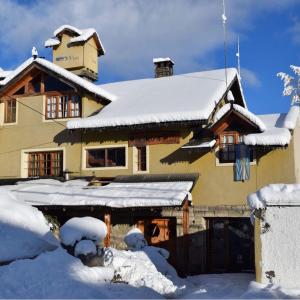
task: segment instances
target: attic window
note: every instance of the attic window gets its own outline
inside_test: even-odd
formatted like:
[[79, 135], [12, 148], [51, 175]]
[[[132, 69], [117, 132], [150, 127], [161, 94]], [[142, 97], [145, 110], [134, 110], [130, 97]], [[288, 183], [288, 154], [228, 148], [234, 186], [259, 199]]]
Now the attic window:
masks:
[[62, 95], [60, 96], [47, 96], [46, 101], [46, 118], [49, 119], [55, 119], [68, 118], [81, 117], [81, 97], [80, 97], [76, 95]]

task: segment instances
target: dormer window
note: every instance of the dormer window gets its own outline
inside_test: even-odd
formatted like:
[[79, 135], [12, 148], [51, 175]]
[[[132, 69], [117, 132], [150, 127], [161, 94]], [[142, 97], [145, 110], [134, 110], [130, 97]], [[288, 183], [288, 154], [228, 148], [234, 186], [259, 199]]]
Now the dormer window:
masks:
[[77, 95], [62, 95], [58, 96], [47, 96], [46, 101], [46, 118], [49, 119], [73, 118], [77, 117], [81, 117], [81, 97]]
[[219, 161], [221, 163], [234, 163], [236, 160], [236, 155], [235, 144], [237, 144], [239, 139], [239, 136], [237, 132], [223, 132], [220, 136], [220, 142]]

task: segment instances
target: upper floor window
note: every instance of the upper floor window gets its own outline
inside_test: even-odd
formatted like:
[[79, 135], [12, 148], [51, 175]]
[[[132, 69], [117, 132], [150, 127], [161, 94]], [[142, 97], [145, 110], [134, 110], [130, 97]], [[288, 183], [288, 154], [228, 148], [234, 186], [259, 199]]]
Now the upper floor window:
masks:
[[126, 148], [124, 147], [113, 147], [111, 148], [86, 149], [86, 167], [88, 168], [92, 168], [119, 167], [125, 167], [126, 165]]
[[220, 142], [219, 161], [221, 163], [234, 163], [236, 159], [235, 144], [237, 144], [239, 139], [238, 133], [236, 132], [225, 132], [220, 135]]
[[81, 117], [81, 97], [76, 95], [64, 95], [62, 96], [47, 96], [46, 101], [46, 117], [47, 119], [68, 118]]
[[7, 123], [15, 123], [16, 121], [16, 100], [14, 99], [9, 100], [5, 101], [5, 115], [4, 122]]

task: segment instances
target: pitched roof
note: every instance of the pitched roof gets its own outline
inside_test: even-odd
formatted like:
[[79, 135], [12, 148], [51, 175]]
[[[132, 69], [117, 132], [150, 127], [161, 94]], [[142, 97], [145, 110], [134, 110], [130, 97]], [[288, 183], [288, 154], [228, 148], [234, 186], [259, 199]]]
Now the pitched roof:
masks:
[[[165, 122], [188, 121], [199, 121], [208, 119], [217, 104], [222, 98], [226, 92], [226, 87], [224, 69], [177, 75], [165, 77], [127, 81], [101, 85], [102, 88], [118, 97], [118, 99], [106, 106], [97, 114], [90, 117], [69, 121], [67, 125], [69, 129], [84, 128], [95, 128], [133, 125]], [[238, 81], [237, 72], [234, 68], [227, 69], [229, 87], [233, 82]], [[245, 104], [244, 99], [241, 101]]]
[[34, 64], [51, 71], [52, 72], [61, 77], [62, 77], [68, 81], [73, 83], [79, 86], [90, 93], [95, 94], [95, 95], [111, 101], [115, 100], [116, 97], [112, 94], [108, 92], [100, 87], [86, 80], [63, 68], [47, 60], [40, 58], [33, 59], [32, 57], [28, 59], [12, 72], [3, 80], [0, 81], [0, 86], [5, 86], [10, 83], [25, 70], [29, 68]]
[[73, 26], [69, 25], [66, 24], [61, 26], [55, 30], [53, 34], [54, 36], [45, 41], [45, 44], [44, 42], [45, 47], [51, 47], [59, 45], [61, 41], [60, 40], [60, 36], [62, 32], [67, 31], [71, 32], [76, 36], [71, 38], [68, 44], [69, 45], [70, 45], [87, 41], [89, 39], [94, 36], [96, 42], [98, 46], [98, 51], [100, 56], [105, 54], [105, 50], [98, 34], [94, 28], [80, 29], [77, 28]]
[[252, 123], [256, 125], [261, 132], [265, 131], [266, 130], [266, 126], [262, 120], [257, 116], [248, 110], [239, 105], [235, 104], [232, 105], [232, 107], [230, 103], [226, 104], [218, 111], [214, 117], [214, 122], [216, 123], [220, 120], [231, 110], [236, 112], [243, 116], [247, 119]]

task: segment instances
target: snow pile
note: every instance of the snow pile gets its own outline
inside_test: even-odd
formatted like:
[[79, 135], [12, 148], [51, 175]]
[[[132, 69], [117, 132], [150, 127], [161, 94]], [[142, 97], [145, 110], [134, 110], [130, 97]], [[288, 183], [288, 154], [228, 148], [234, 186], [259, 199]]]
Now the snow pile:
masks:
[[[70, 120], [67, 124], [68, 129], [126, 126], [137, 124], [142, 124], [166, 122], [192, 121], [207, 120], [217, 104], [222, 98], [226, 90], [226, 84], [224, 78], [224, 69], [216, 70], [186, 74], [164, 77], [157, 79], [147, 79], [127, 81], [101, 85], [100, 87], [109, 92], [117, 96], [118, 100], [113, 102], [106, 106], [96, 115], [85, 118], [74, 120]], [[237, 71], [233, 68], [228, 68], [228, 85], [237, 79]]]
[[0, 81], [0, 85], [6, 85], [24, 70], [28, 68], [31, 64], [35, 63], [50, 70], [60, 76], [78, 85], [91, 93], [112, 101], [113, 101], [117, 98], [114, 95], [106, 91], [100, 87], [90, 82], [59, 66], [49, 61], [42, 58], [38, 58], [34, 59], [32, 57], [28, 59], [16, 69], [12, 72], [4, 79]]
[[13, 192], [16, 196], [33, 205], [98, 205], [112, 207], [141, 207], [164, 206], [180, 206], [187, 195], [191, 201], [189, 192], [193, 185], [193, 181], [155, 182], [121, 183], [113, 182], [105, 186], [89, 188], [87, 186], [88, 182], [81, 180], [73, 180], [63, 183], [59, 181], [50, 179], [45, 179], [41, 180], [36, 180], [20, 182], [16, 185], [5, 186], [3, 187]]
[[103, 241], [106, 236], [107, 232], [107, 228], [105, 223], [98, 219], [91, 217], [81, 217], [83, 218], [74, 217], [66, 222], [60, 229], [60, 237], [63, 244], [67, 246], [74, 246], [75, 243], [81, 241], [82, 239], [86, 239], [91, 240], [98, 244]]
[[80, 240], [76, 245], [74, 251], [74, 255], [77, 257], [81, 255], [88, 255], [93, 254], [91, 255], [96, 255], [97, 251], [96, 246], [94, 242], [90, 240]]
[[146, 287], [150, 288], [163, 295], [171, 295], [175, 293], [177, 289], [177, 287], [174, 283], [161, 273], [157, 269], [147, 254], [143, 251], [137, 251], [133, 252], [129, 251], [123, 251], [112, 249], [114, 257], [112, 262], [112, 266], [115, 271], [115, 276], [122, 281], [126, 282], [130, 285], [136, 287]]
[[160, 295], [154, 291], [143, 287], [137, 288], [121, 283], [116, 284], [110, 283], [114, 275], [114, 270], [110, 268], [98, 267], [90, 268], [82, 264], [80, 260], [68, 254], [63, 249], [59, 248], [57, 250], [43, 254], [32, 260], [22, 260], [14, 262], [7, 266], [0, 267], [0, 279], [1, 283], [0, 298], [8, 298], [55, 299], [122, 299], [127, 298], [131, 299], [154, 298], [160, 298]]
[[58, 246], [58, 242], [52, 234], [42, 213], [37, 209], [28, 205], [22, 201], [17, 199], [12, 193], [4, 189], [0, 189], [0, 245], [1, 243], [0, 252], [0, 262], [6, 262], [17, 259], [24, 258], [32, 258], [46, 251], [54, 250]]
[[283, 124], [285, 128], [292, 130], [296, 127], [299, 114], [299, 105], [292, 105], [290, 109], [286, 116], [285, 121], [284, 119], [284, 124]]
[[[241, 106], [237, 104], [233, 104], [232, 109], [245, 117], [253, 123], [258, 127], [261, 132], [262, 130], [262, 132], [266, 130], [266, 126], [262, 120], [257, 116], [248, 110]], [[231, 110], [231, 104], [228, 103], [223, 106], [220, 109], [215, 115], [214, 118], [214, 123], [216, 123], [218, 121], [226, 114]]]
[[124, 242], [125, 242], [129, 250], [138, 250], [144, 248], [146, 245], [147, 247], [147, 242], [145, 239], [143, 234], [140, 229], [136, 228], [133, 228], [128, 232], [124, 238]]
[[255, 193], [250, 194], [247, 198], [248, 204], [250, 208], [255, 209], [266, 208], [266, 206], [279, 206], [283, 205], [294, 206], [300, 206], [300, 184], [270, 184], [260, 189]]
[[165, 276], [170, 279], [174, 282], [179, 282], [179, 279], [176, 270], [169, 264], [167, 260], [170, 254], [167, 250], [159, 247], [148, 246], [143, 234], [139, 228], [133, 228], [128, 232], [124, 238], [124, 241], [129, 249], [133, 251], [141, 251], [147, 254], [148, 257], [155, 266], [157, 270]]

